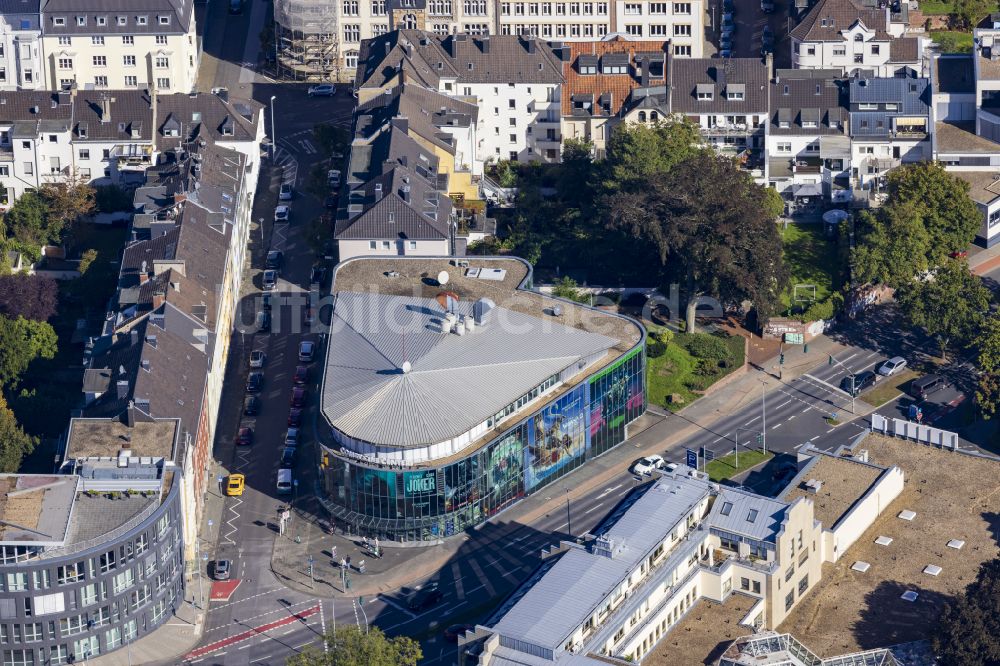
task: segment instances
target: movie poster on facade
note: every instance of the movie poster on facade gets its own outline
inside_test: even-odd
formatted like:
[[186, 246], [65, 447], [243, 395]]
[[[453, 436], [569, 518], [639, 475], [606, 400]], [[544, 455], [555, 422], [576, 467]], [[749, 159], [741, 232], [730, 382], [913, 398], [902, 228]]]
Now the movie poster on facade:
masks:
[[490, 445], [487, 450], [486, 467], [485, 510], [489, 516], [524, 494], [522, 458], [526, 442], [528, 429], [524, 425], [520, 425], [502, 438]]
[[592, 378], [590, 384], [591, 415], [590, 422], [590, 434], [592, 440], [604, 444], [608, 437], [622, 427], [632, 414], [637, 415], [642, 410], [644, 399], [644, 386], [640, 366], [637, 371], [641, 350], [637, 350], [622, 359], [600, 374]]
[[581, 385], [545, 408], [532, 419], [534, 427], [533, 438], [525, 453], [526, 487], [529, 491], [567, 468], [574, 467], [585, 454], [587, 442], [585, 418], [585, 405], [586, 385]]

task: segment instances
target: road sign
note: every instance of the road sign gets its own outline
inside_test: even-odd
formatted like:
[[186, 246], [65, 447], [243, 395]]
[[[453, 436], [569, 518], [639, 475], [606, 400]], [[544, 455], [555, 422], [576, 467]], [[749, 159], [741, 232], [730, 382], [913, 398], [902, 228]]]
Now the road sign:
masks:
[[686, 465], [693, 469], [698, 469], [698, 455], [696, 451], [689, 449], [685, 449], [686, 455]]
[[703, 457], [706, 464], [714, 460], [716, 456], [715, 452], [706, 448], [703, 448]]
[[804, 344], [804, 334], [800, 333], [784, 333], [784, 343], [789, 344]]

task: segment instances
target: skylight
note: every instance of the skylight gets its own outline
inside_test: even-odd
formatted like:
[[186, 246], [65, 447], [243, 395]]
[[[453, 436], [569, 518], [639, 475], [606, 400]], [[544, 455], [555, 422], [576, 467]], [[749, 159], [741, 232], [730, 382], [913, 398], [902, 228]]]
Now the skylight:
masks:
[[732, 503], [727, 501], [723, 503], [723, 505], [719, 513], [724, 516], [729, 516], [733, 507]]
[[758, 509], [750, 509], [747, 516], [747, 521], [753, 523], [756, 519], [758, 515]]

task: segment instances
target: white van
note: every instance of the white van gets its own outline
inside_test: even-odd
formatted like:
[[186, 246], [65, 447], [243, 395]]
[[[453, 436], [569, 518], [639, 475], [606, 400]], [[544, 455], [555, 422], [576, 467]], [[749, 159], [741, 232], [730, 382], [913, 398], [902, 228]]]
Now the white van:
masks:
[[289, 494], [293, 491], [292, 470], [290, 469], [279, 469], [277, 475], [277, 482], [276, 487], [278, 494]]

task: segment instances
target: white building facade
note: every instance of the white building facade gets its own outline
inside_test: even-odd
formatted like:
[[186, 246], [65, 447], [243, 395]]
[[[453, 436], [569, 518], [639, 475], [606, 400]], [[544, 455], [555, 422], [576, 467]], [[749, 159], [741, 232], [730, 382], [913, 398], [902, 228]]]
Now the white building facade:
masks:
[[44, 88], [43, 55], [42, 49], [39, 5], [37, 0], [20, 4], [15, 11], [6, 11], [0, 14], [0, 90], [35, 90]]

